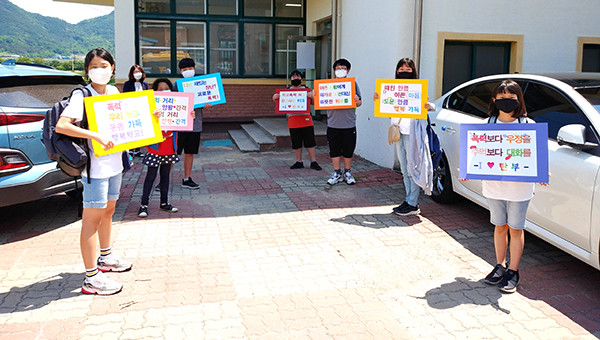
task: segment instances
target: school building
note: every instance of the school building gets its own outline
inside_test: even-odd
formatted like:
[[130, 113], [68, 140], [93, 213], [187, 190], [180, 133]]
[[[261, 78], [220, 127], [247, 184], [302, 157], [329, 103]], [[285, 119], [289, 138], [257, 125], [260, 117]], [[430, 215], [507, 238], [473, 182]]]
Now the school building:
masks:
[[271, 97], [275, 89], [285, 86], [287, 73], [296, 68], [297, 42], [314, 42], [315, 66], [305, 72], [308, 79], [331, 78], [331, 62], [338, 58], [347, 58], [352, 64], [350, 76], [356, 77], [363, 94], [363, 105], [357, 109], [357, 154], [380, 165], [392, 167], [394, 150], [387, 143], [388, 119], [373, 117], [374, 104], [371, 100], [376, 78], [393, 78], [397, 60], [408, 56], [418, 62], [420, 78], [429, 79], [429, 99], [433, 100], [460, 83], [476, 77], [497, 73], [580, 72], [600, 72], [600, 22], [596, 17], [600, 9], [600, 2], [593, 0], [580, 0], [575, 3], [561, 0], [508, 0], [500, 2], [469, 0], [370, 0], [146, 0], [119, 1], [107, 0], [59, 0], [64, 1], [115, 6], [115, 52], [118, 82], [125, 82], [130, 65], [139, 64], [146, 69], [149, 78], [177, 77], [177, 60], [189, 56], [197, 62], [197, 74], [221, 72], [228, 103], [206, 111], [206, 120], [250, 121], [254, 118], [274, 115], [274, 106]]

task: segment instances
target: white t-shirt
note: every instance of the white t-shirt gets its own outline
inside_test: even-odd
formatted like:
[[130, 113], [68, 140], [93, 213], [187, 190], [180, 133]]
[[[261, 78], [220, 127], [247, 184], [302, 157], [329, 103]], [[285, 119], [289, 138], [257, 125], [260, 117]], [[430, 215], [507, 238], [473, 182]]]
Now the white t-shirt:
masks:
[[134, 84], [135, 88], [135, 91], [142, 91], [143, 89], [143, 87], [141, 83], [136, 81]]
[[[534, 183], [524, 182], [500, 181], [494, 181], [484, 180], [482, 183], [482, 193], [484, 197], [499, 200], [503, 200], [517, 202], [527, 201], [533, 198], [534, 192]], [[512, 124], [519, 123], [518, 119], [509, 123], [505, 123], [492, 117], [496, 124]], [[535, 122], [526, 118], [528, 123], [535, 123]], [[523, 119], [520, 120], [524, 123]]]
[[[98, 179], [111, 177], [117, 175], [123, 171], [122, 159], [121, 152], [111, 154], [98, 157], [94, 156], [93, 147], [90, 139], [88, 140], [88, 144], [90, 151], [90, 161], [91, 173], [89, 177]], [[65, 109], [61, 115], [70, 118], [74, 119], [76, 123], [82, 121], [84, 110], [84, 97], [82, 91], [75, 91], [69, 102], [69, 104]], [[118, 94], [119, 90], [115, 86], [107, 85], [107, 94]], [[100, 95], [94, 90], [90, 84], [86, 86], [91, 92], [94, 97]], [[82, 176], [88, 177], [87, 168], [82, 172]]]

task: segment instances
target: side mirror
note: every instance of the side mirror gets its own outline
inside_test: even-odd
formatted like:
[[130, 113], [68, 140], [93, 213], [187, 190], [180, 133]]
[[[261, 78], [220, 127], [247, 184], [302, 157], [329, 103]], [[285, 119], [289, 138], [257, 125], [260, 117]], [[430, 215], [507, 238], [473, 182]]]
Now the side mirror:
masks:
[[580, 150], [585, 150], [594, 148], [599, 146], [598, 144], [585, 141], [585, 126], [578, 124], [569, 124], [571, 125], [566, 125], [560, 128], [557, 135], [557, 140], [559, 145], [567, 145]]

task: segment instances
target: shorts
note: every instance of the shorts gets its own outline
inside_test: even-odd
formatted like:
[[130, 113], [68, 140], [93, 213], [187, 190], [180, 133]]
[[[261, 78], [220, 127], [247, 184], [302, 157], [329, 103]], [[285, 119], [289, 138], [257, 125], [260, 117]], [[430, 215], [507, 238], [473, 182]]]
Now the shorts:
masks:
[[316, 146], [316, 143], [314, 133], [314, 126], [305, 126], [307, 127], [295, 128], [289, 128], [292, 144], [292, 148], [297, 149], [302, 148], [303, 145], [306, 148], [311, 148]]
[[183, 153], [186, 154], [198, 154], [200, 143], [201, 132], [179, 132], [178, 136], [177, 147], [177, 154], [180, 155]]
[[342, 129], [327, 127], [327, 139], [329, 144], [330, 154], [331, 158], [343, 156], [345, 158], [352, 158], [356, 145], [356, 127], [350, 128]]
[[521, 230], [525, 228], [525, 223], [527, 210], [530, 200], [518, 202], [502, 200], [499, 200], [487, 198], [488, 205], [490, 212], [490, 222], [496, 226], [508, 224], [510, 228]]
[[90, 183], [88, 183], [87, 177], [82, 177], [81, 181], [83, 184], [83, 208], [93, 208], [102, 209], [107, 207], [107, 201], [118, 201], [122, 179], [122, 172], [116, 175], [108, 178], [99, 178], [101, 179], [91, 178]]

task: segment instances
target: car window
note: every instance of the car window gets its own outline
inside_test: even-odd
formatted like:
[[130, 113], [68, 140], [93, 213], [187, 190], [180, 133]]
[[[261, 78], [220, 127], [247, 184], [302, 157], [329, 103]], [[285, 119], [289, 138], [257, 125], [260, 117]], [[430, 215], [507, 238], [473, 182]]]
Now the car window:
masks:
[[59, 84], [53, 85], [46, 84], [42, 85], [34, 85], [10, 87], [0, 88], [0, 106], [4, 106], [8, 107], [41, 109], [50, 107], [56, 102], [69, 95], [72, 90], [81, 85], [67, 84]]
[[600, 87], [586, 87], [584, 88], [577, 88], [576, 90], [593, 105], [596, 110], [600, 112]]
[[488, 118], [488, 108], [491, 97], [492, 92], [497, 85], [502, 81], [500, 80], [491, 81], [477, 84], [476, 85], [468, 96], [462, 111], [470, 114], [484, 118]]
[[524, 97], [528, 116], [538, 122], [544, 122], [548, 123], [548, 137], [555, 140], [560, 127], [571, 124], [580, 124], [586, 126], [586, 141], [597, 143], [597, 139], [589, 121], [579, 108], [573, 105], [564, 94], [555, 89], [545, 85], [533, 82], [530, 82], [524, 94]]
[[467, 86], [454, 92], [448, 97], [444, 107], [450, 109], [462, 111], [466, 98], [469, 93], [474, 86]]

